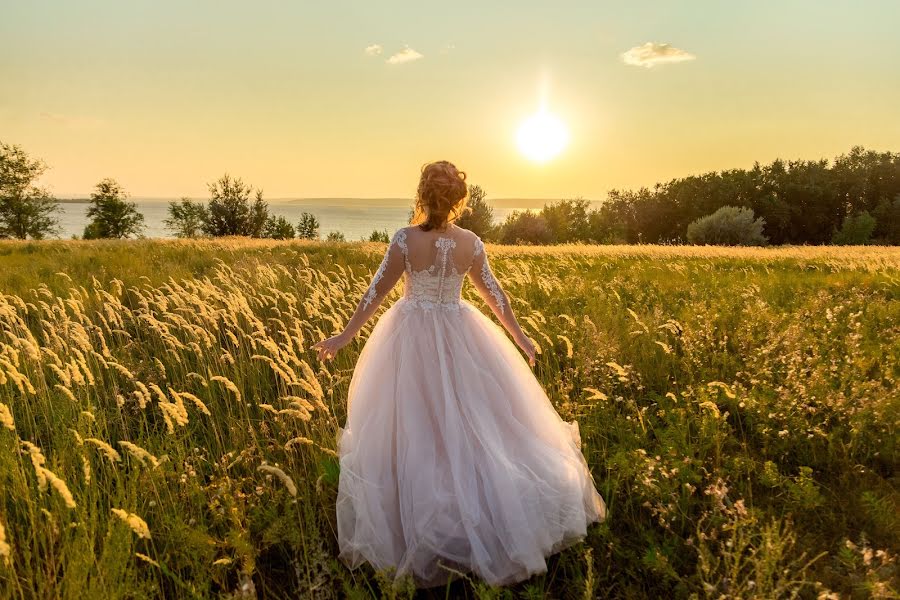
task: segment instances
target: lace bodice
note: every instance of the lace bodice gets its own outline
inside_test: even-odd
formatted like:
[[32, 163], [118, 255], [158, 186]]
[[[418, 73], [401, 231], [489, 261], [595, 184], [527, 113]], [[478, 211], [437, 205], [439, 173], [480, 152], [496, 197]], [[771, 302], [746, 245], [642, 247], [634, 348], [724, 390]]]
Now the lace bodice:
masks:
[[443, 308], [458, 306], [463, 283], [466, 273], [459, 273], [454, 263], [450, 258], [450, 254], [456, 246], [456, 242], [452, 237], [437, 237], [434, 244], [437, 251], [437, 261], [429, 267], [418, 270], [412, 268], [409, 263], [408, 256], [404, 279], [404, 300], [428, 308], [439, 306]]
[[488, 264], [482, 240], [470, 232], [455, 227], [453, 235], [441, 235], [435, 238], [420, 236], [416, 238], [415, 249], [411, 251], [407, 230], [402, 228], [395, 234], [381, 263], [363, 299], [363, 309], [367, 308], [386, 293], [393, 284], [381, 283], [387, 274], [394, 272], [394, 282], [402, 264], [404, 284], [404, 293], [401, 300], [403, 309], [436, 309], [459, 310], [463, 283], [467, 275], [475, 277], [476, 286], [495, 311], [503, 314], [506, 303], [501, 290]]

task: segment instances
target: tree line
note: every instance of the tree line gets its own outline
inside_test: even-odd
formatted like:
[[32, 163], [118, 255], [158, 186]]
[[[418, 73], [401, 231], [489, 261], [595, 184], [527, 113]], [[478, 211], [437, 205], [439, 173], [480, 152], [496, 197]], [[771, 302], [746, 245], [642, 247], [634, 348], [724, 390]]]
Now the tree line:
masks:
[[[469, 185], [468, 210], [456, 223], [476, 232], [485, 240], [508, 244], [627, 243], [764, 245], [769, 244], [900, 244], [900, 153], [868, 151], [859, 146], [831, 161], [774, 161], [770, 164], [685, 177], [634, 191], [611, 190], [605, 202], [595, 208], [581, 197], [547, 203], [539, 210], [514, 211], [496, 225], [492, 208], [481, 186]], [[277, 239], [320, 239], [320, 225], [314, 214], [303, 213], [298, 224], [271, 214], [261, 191], [227, 174], [209, 185], [209, 201], [202, 202], [184, 198], [170, 203], [164, 225], [176, 237], [242, 236]], [[43, 161], [30, 157], [21, 147], [0, 142], [0, 238], [38, 239], [58, 235], [59, 201], [37, 183], [47, 167]], [[145, 228], [144, 218], [120, 184], [113, 179], [103, 179], [90, 195], [84, 239], [141, 237]], [[369, 241], [389, 241], [388, 231], [372, 231]], [[342, 233], [333, 231], [324, 238], [330, 241], [345, 241]]]
[[479, 188], [472, 193], [472, 213], [468, 216], [481, 235], [500, 243], [548, 244], [578, 242], [594, 243], [657, 244], [700, 243], [761, 245], [766, 244], [900, 244], [900, 153], [868, 151], [859, 146], [833, 160], [791, 161], [776, 160], [767, 165], [756, 164], [750, 169], [734, 169], [681, 178], [634, 191], [613, 190], [597, 209], [583, 199], [564, 200], [547, 204], [539, 211], [516, 211], [495, 227], [486, 216], [490, 211]]
[[[183, 198], [170, 203], [164, 225], [175, 237], [197, 237], [244, 236], [260, 238], [285, 239], [296, 238], [319, 239], [320, 225], [315, 216], [307, 212], [301, 214], [299, 223], [295, 225], [282, 216], [271, 215], [262, 191], [244, 183], [241, 179], [226, 174], [208, 186], [210, 198], [206, 203]], [[59, 234], [59, 201], [37, 183], [48, 167], [42, 160], [30, 157], [21, 147], [0, 142], [0, 238], [42, 239]], [[107, 177], [97, 184], [89, 197], [87, 215], [89, 221], [83, 232], [83, 239], [141, 237], [146, 227], [144, 218], [121, 185], [113, 179]], [[385, 231], [374, 231], [370, 237], [371, 241], [383, 241], [389, 234]], [[344, 241], [343, 233], [332, 231], [325, 238], [331, 241]]]

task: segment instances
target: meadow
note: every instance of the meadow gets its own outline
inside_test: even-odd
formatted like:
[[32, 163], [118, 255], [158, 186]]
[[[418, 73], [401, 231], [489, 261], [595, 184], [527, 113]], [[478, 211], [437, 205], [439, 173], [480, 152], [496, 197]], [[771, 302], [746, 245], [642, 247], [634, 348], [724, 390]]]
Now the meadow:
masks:
[[[562, 417], [579, 421], [585, 456], [610, 511], [607, 522], [592, 527], [585, 541], [548, 560], [549, 572], [509, 589], [492, 589], [470, 578], [427, 592], [388, 586], [385, 576], [365, 568], [351, 572], [338, 562], [334, 510], [339, 473], [334, 437], [345, 416], [344, 400], [356, 358], [376, 319], [332, 363], [320, 364], [309, 346], [340, 328], [355, 308], [383, 254], [384, 244], [210, 240], [0, 242], [0, 598], [634, 598], [897, 598], [900, 509], [897, 474], [900, 407], [900, 247], [799, 247], [740, 249], [664, 246], [487, 247], [495, 272], [511, 298], [521, 323], [541, 349], [535, 372]], [[466, 298], [487, 310], [468, 283]], [[399, 285], [382, 307], [400, 296]]]

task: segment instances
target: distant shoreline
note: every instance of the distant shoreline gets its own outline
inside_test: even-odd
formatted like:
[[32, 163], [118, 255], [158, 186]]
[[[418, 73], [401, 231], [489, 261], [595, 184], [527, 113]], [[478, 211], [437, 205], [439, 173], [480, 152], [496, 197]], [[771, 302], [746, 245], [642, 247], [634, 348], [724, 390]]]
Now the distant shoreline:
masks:
[[[411, 207], [414, 199], [408, 198], [355, 198], [333, 197], [313, 197], [311, 198], [277, 198], [265, 199], [271, 204], [338, 206], [398, 207]], [[538, 198], [487, 198], [488, 205], [499, 208], [531, 208], [538, 209], [549, 203], [558, 202], [563, 197], [542, 199]], [[145, 203], [166, 203], [180, 200], [182, 198], [144, 197], [128, 197], [129, 201]], [[87, 197], [70, 197], [68, 198], [57, 198], [58, 202], [65, 204], [86, 204], [91, 200]], [[207, 201], [209, 198], [188, 198], [197, 201]], [[603, 201], [587, 199], [592, 204], [599, 204]]]

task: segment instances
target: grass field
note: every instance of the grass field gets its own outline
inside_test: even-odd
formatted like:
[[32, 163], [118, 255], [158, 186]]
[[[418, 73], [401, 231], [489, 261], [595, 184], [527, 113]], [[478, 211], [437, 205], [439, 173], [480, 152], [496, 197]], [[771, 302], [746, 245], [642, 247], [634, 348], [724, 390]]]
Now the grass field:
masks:
[[[339, 473], [334, 444], [354, 363], [375, 318], [332, 364], [320, 365], [308, 347], [346, 322], [380, 260], [384, 245], [225, 240], [197, 242], [176, 241], [0, 243], [0, 598], [327, 598], [410, 597], [369, 570], [347, 571], [337, 560], [334, 508]], [[897, 470], [900, 399], [900, 248], [843, 248], [723, 249], [644, 246], [521, 248], [488, 246], [491, 261], [525, 328], [542, 349], [535, 372], [562, 417], [579, 421], [586, 457], [610, 512], [608, 522], [591, 528], [586, 541], [550, 559], [548, 574], [500, 591], [466, 579], [415, 597], [442, 598], [787, 598], [897, 598], [900, 507]], [[481, 305], [471, 286], [465, 296]]]

